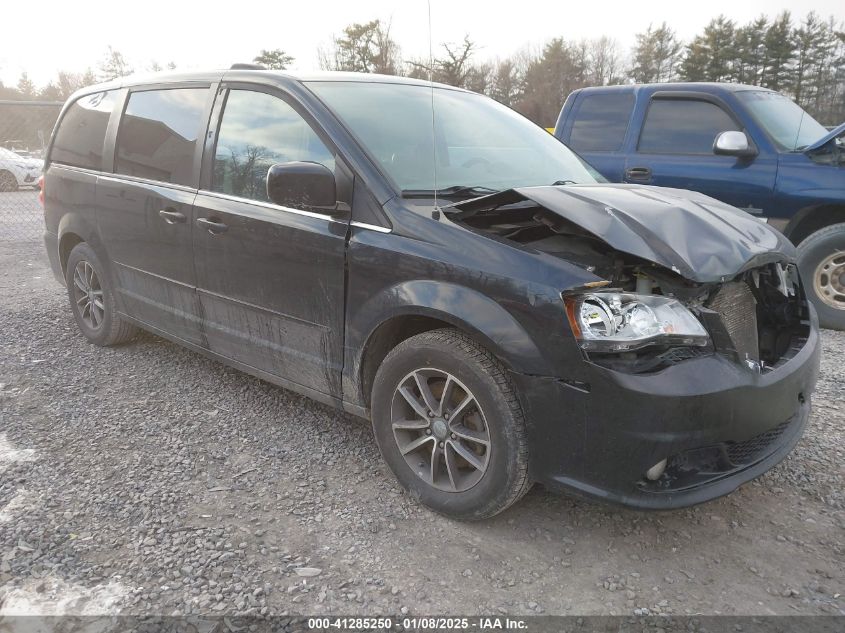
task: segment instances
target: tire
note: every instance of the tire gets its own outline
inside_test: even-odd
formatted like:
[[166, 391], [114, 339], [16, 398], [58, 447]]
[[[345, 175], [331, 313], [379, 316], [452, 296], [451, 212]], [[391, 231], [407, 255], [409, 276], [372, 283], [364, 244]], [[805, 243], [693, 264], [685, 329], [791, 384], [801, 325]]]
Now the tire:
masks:
[[13, 192], [18, 190], [18, 185], [17, 180], [11, 172], [3, 170], [4, 171], [0, 171], [0, 192]]
[[845, 330], [845, 222], [825, 227], [813, 233], [798, 245], [798, 267], [801, 272], [806, 294], [817, 310], [821, 327], [837, 330]]
[[71, 309], [81, 332], [89, 342], [99, 346], [109, 346], [124, 343], [133, 339], [139, 331], [136, 327], [122, 320], [118, 314], [112, 285], [99, 258], [88, 244], [83, 242], [73, 248], [68, 258], [66, 268], [66, 283]]
[[[443, 329], [423, 333], [402, 342], [387, 355], [376, 374], [371, 400], [374, 434], [383, 458], [402, 486], [427, 507], [446, 516], [461, 520], [481, 520], [501, 512], [517, 501], [530, 489], [528, 448], [522, 409], [504, 367], [491, 353], [457, 330]], [[429, 399], [423, 397], [420, 383], [427, 387]]]

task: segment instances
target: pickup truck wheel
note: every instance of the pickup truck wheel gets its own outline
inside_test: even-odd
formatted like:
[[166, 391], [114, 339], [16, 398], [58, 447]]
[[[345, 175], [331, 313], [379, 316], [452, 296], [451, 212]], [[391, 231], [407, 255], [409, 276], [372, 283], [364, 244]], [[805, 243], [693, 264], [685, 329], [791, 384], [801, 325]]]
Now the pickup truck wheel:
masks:
[[79, 328], [88, 341], [100, 346], [109, 346], [126, 342], [134, 338], [138, 331], [136, 327], [122, 320], [118, 314], [113, 291], [100, 260], [89, 245], [83, 242], [74, 247], [69, 255], [66, 267], [66, 282], [71, 308]]
[[446, 329], [422, 333], [401, 343], [388, 354], [376, 374], [372, 397], [372, 415], [375, 438], [384, 459], [401, 484], [427, 507], [450, 517], [463, 520], [478, 520], [497, 514], [521, 498], [531, 487], [528, 475], [528, 450], [522, 410], [505, 369], [491, 353], [458, 331]]
[[820, 325], [826, 328], [845, 331], [845, 222], [823, 228], [807, 237], [798, 247], [798, 264], [808, 297], [813, 303], [818, 313]]

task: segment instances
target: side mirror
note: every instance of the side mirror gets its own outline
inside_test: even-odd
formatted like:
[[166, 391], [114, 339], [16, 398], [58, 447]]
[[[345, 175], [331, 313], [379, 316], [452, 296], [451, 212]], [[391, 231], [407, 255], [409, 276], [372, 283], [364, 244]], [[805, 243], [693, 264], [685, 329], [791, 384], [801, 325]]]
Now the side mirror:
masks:
[[713, 147], [714, 154], [741, 157], [753, 157], [757, 155], [756, 149], [751, 146], [745, 133], [741, 131], [726, 131], [717, 135]]
[[315, 162], [296, 161], [274, 164], [269, 168], [266, 181], [267, 197], [275, 204], [297, 208], [306, 207], [335, 210], [337, 206], [336, 185], [333, 173], [325, 166]]

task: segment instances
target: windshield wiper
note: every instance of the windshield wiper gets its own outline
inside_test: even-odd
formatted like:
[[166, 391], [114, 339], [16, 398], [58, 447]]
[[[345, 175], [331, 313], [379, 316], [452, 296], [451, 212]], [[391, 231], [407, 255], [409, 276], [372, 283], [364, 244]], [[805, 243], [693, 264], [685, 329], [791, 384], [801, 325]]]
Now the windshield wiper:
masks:
[[501, 190], [499, 190], [483, 186], [474, 186], [456, 185], [436, 190], [430, 189], [408, 189], [402, 191], [402, 197], [407, 198], [428, 198], [436, 196], [446, 198], [465, 197], [472, 198], [497, 193]]
[[552, 183], [552, 186], [557, 186], [575, 184], [579, 184], [575, 181], [566, 179], [568, 180], [558, 180]]

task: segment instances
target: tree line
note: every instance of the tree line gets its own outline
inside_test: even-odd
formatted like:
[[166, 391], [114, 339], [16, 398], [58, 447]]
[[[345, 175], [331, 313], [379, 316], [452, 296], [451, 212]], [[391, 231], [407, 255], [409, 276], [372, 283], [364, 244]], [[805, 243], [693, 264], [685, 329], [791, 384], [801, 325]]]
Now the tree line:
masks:
[[[568, 93], [581, 87], [633, 83], [688, 81], [735, 82], [767, 87], [788, 95], [824, 124], [833, 125], [845, 120], [845, 28], [833, 18], [823, 19], [812, 11], [798, 22], [787, 10], [772, 18], [764, 15], [742, 25], [720, 14], [689, 41], [684, 43], [666, 22], [636, 34], [633, 49], [625, 52], [617, 40], [606, 37], [576, 40], [555, 37], [533, 52], [527, 47], [509, 58], [482, 59], [480, 46], [467, 34], [461, 42], [441, 44], [437, 53], [431, 57], [405, 57], [400, 46], [392, 36], [390, 22], [378, 19], [349, 25], [317, 53], [321, 69], [398, 75], [431, 80], [484, 93], [545, 126], [552, 126]], [[120, 52], [110, 47], [96, 72], [90, 69], [81, 74], [59, 72], [56, 79], [38, 90], [24, 72], [15, 88], [0, 86], [0, 99], [38, 99], [63, 100], [81, 86], [132, 73], [132, 69]], [[286, 69], [296, 60], [282, 49], [262, 50], [253, 60], [272, 69]], [[155, 61], [145, 71], [164, 70]]]

